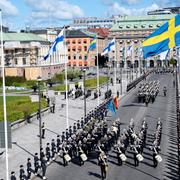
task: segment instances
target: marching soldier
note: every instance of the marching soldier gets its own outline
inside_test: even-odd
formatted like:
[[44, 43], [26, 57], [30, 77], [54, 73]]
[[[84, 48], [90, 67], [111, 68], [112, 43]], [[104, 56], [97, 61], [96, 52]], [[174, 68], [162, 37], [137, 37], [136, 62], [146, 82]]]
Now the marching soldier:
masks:
[[55, 140], [53, 139], [52, 138], [51, 146], [52, 160], [55, 160], [55, 156], [56, 150]]
[[45, 156], [45, 155], [42, 147], [40, 150], [40, 162]]
[[61, 136], [57, 135], [56, 146], [58, 155], [59, 155], [61, 142], [60, 137]]
[[45, 136], [45, 124], [44, 121], [41, 128], [42, 130], [42, 137], [44, 140]]
[[16, 180], [15, 172], [13, 170], [11, 173], [11, 180]]
[[49, 143], [47, 143], [46, 150], [46, 152], [47, 164], [51, 163], [50, 162], [51, 155], [50, 150]]
[[106, 177], [108, 165], [107, 162], [107, 157], [103, 151], [101, 151], [100, 155], [99, 153], [99, 158], [98, 159], [101, 170], [101, 174], [102, 180], [104, 180]]
[[37, 173], [39, 168], [39, 162], [38, 153], [35, 153], [34, 160], [34, 167], [35, 171], [34, 169], [34, 173], [37, 177]]
[[29, 157], [27, 160], [27, 179], [30, 180], [31, 178], [32, 167], [31, 160]]
[[21, 180], [25, 180], [25, 173], [23, 165], [20, 165], [20, 172], [19, 170], [20, 177], [19, 175], [20, 179]]
[[65, 140], [65, 132], [62, 132], [62, 136], [61, 137], [63, 143]]
[[43, 180], [46, 180], [46, 175], [45, 177], [47, 167], [46, 164], [46, 160], [44, 156], [43, 159], [41, 161], [42, 174]]

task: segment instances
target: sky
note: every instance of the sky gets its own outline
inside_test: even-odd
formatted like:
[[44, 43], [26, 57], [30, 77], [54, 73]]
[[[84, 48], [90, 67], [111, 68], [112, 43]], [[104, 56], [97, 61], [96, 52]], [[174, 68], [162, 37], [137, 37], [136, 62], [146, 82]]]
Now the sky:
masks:
[[147, 11], [153, 10], [165, 7], [169, 7], [180, 6], [180, 0], [0, 0], [0, 8], [2, 9], [3, 17], [3, 24], [7, 26], [12, 30], [16, 30], [25, 29], [26, 26], [29, 26], [31, 29], [47, 27], [57, 27], [65, 25], [71, 23], [73, 18], [90, 17], [110, 17], [113, 15], [143, 15], [147, 13]]

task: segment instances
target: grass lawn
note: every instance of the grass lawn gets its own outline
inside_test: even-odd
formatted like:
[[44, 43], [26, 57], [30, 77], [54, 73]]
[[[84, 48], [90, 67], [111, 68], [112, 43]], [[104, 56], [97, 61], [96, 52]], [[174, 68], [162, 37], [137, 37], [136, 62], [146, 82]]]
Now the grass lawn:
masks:
[[[97, 85], [97, 78], [89, 78], [91, 79], [87, 79], [85, 82], [86, 88], [90, 88], [88, 89], [95, 88]], [[52, 88], [53, 90], [58, 91], [65, 91], [65, 85], [64, 84], [60, 84], [62, 85], [55, 86]], [[99, 77], [99, 84], [101, 85], [105, 83], [107, 83], [108, 79], [109, 78], [105, 77], [101, 76], [103, 77]]]
[[[32, 104], [30, 97], [28, 96], [8, 96], [6, 97], [7, 111], [7, 119], [10, 123], [11, 122], [15, 121], [24, 117], [24, 113], [31, 114], [35, 112], [37, 112], [38, 108], [38, 102], [33, 102]], [[0, 100], [0, 121], [2, 121], [4, 119], [3, 114], [3, 98], [1, 95]], [[46, 107], [46, 103], [45, 99], [42, 99], [42, 108], [44, 108]]]

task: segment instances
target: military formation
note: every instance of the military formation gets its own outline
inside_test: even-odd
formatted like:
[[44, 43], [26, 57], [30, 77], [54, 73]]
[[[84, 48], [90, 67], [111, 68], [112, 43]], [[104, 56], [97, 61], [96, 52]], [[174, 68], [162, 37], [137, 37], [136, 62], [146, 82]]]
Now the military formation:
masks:
[[[147, 145], [147, 137], [148, 125], [145, 118], [143, 120], [141, 125], [137, 126], [133, 119], [130, 120], [129, 124], [126, 129], [122, 128], [121, 120], [118, 118], [113, 122], [107, 121], [107, 116], [108, 112], [107, 105], [112, 99], [112, 94], [111, 89], [105, 93], [105, 101], [93, 110], [88, 113], [85, 117], [78, 121], [68, 128], [54, 139], [47, 143], [44, 147], [40, 149], [40, 153], [35, 152], [33, 159], [29, 158], [27, 160], [26, 168], [22, 165], [20, 166], [19, 177], [20, 180], [31, 179], [33, 173], [35, 176], [39, 175], [42, 179], [46, 179], [46, 170], [48, 165], [58, 157], [60, 157], [62, 161], [63, 167], [68, 166], [71, 161], [76, 162], [81, 166], [93, 155], [96, 154], [97, 161], [99, 166], [100, 166], [101, 178], [105, 179], [107, 175], [109, 163], [108, 165], [109, 152], [116, 154], [118, 166], [122, 166], [128, 159], [128, 153], [133, 154], [134, 166], [139, 166], [139, 163], [144, 160], [143, 154], [145, 148], [151, 151], [154, 167], [156, 167], [162, 160], [160, 154], [159, 156], [162, 131], [162, 123], [159, 117], [157, 124], [154, 134], [152, 134], [153, 140], [151, 146]], [[139, 102], [143, 102], [147, 104], [147, 106], [149, 102], [154, 102], [156, 97], [159, 92], [159, 87], [160, 85], [158, 81], [149, 81], [141, 83], [138, 92], [138, 96]], [[15, 172], [11, 172], [11, 180], [16, 180]], [[42, 133], [42, 134], [44, 138], [44, 133]]]
[[158, 95], [159, 91], [159, 85], [160, 87], [159, 81], [146, 81], [140, 84], [137, 96], [138, 96], [138, 101], [139, 103], [142, 102], [146, 104], [147, 107], [149, 102], [154, 103], [155, 100], [157, 95]]

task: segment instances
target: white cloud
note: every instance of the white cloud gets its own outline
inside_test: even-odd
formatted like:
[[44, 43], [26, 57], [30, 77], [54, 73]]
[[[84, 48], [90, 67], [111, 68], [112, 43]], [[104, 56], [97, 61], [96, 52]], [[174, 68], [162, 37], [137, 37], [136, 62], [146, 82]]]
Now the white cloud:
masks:
[[121, 6], [119, 3], [116, 2], [114, 3], [110, 6], [109, 11], [110, 12], [113, 14], [120, 15], [142, 15], [147, 14], [148, 11], [157, 10], [155, 9], [161, 8], [156, 4], [155, 3], [148, 7], [142, 8], [136, 9], [138, 8], [129, 8]]
[[122, 0], [124, 4], [125, 3], [132, 4], [136, 4], [140, 2], [142, 0]]
[[48, 21], [49, 19], [52, 23], [62, 20], [70, 20], [76, 17], [83, 17], [84, 15], [84, 13], [80, 7], [76, 5], [68, 3], [67, 1], [61, 0], [41, 0], [37, 2], [37, 0], [25, 0], [26, 4], [32, 8], [32, 12], [29, 17], [29, 21], [34, 23], [44, 23]]
[[7, 16], [14, 16], [18, 14], [18, 10], [15, 5], [11, 4], [13, 3], [8, 0], [0, 0], [0, 7], [2, 10], [3, 14], [5, 14]]

